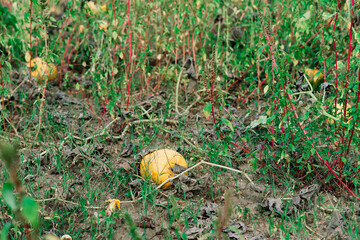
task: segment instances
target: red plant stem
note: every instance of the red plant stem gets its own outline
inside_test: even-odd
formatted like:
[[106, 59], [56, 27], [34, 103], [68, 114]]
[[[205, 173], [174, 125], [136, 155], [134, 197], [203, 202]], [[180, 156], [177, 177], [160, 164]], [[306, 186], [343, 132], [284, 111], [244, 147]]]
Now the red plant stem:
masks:
[[229, 91], [229, 89], [230, 89], [239, 81], [244, 78], [245, 74], [251, 69], [254, 64], [254, 63], [242, 74], [243, 75], [239, 77], [224, 91]]
[[[250, 150], [243, 139], [243, 137], [242, 139], [239, 132], [235, 127], [235, 130], [237, 134], [242, 141], [244, 145], [248, 151], [249, 153], [250, 151]], [[230, 116], [230, 113], [226, 107], [225, 108], [225, 109]], [[232, 121], [234, 125], [236, 125], [233, 119]]]
[[322, 178], [318, 173], [316, 170], [315, 166], [314, 168], [312, 157], [310, 157], [310, 164], [314, 170], [316, 174], [316, 175], [323, 185], [327, 187], [328, 188], [326, 184], [322, 179]]
[[271, 55], [272, 61], [272, 81], [274, 85], [275, 83], [275, 78], [274, 67], [276, 71], [278, 71], [275, 59], [272, 48], [271, 44], [270, 39], [267, 33], [266, 32], [266, 37], [269, 47]]
[[[242, 103], [245, 103], [247, 100], [248, 98], [249, 100], [250, 96], [258, 89], [254, 89], [249, 95], [247, 98], [242, 101]], [[267, 79], [265, 79], [260, 83], [259, 87], [260, 87], [264, 84]]]
[[[116, 56], [117, 44], [115, 43], [114, 51], [113, 62], [111, 76], [110, 82], [110, 86], [108, 92], [109, 93], [110, 93], [111, 85], [113, 81], [113, 77], [115, 65]], [[105, 103], [103, 107], [102, 115], [101, 116], [100, 121], [102, 121], [103, 117], [103, 116], [105, 113], [107, 104], [109, 100], [109, 96], [107, 96]]]
[[[1, 82], [2, 90], [6, 89], [4, 87], [3, 79], [2, 68], [1, 60], [0, 62], [0, 74]], [[5, 106], [4, 100], [4, 96], [2, 93], [2, 107], [4, 110]], [[4, 119], [3, 119], [4, 121], [6, 120]], [[5, 122], [4, 123], [5, 125]]]
[[[259, 153], [259, 161], [262, 165], [264, 168], [268, 166], [261, 160], [263, 149], [265, 145], [266, 141], [266, 139], [265, 139], [263, 144], [262, 145], [261, 149]], [[281, 183], [281, 179], [280, 181], [276, 178], [280, 178], [278, 176], [274, 174], [270, 168], [266, 169], [273, 175], [275, 180], [279, 183]]]
[[[267, 32], [265, 30], [265, 35], [267, 42], [268, 43], [271, 55], [272, 62], [271, 67], [272, 65], [272, 81], [274, 85], [273, 88], [275, 88], [275, 77], [274, 68], [277, 72], [278, 71], [276, 62], [272, 48], [270, 38]], [[274, 161], [278, 168], [281, 170], [281, 168], [280, 167], [275, 159], [275, 143], [274, 138], [272, 138], [272, 146]], [[273, 136], [274, 136], [274, 126], [275, 124], [273, 119], [271, 125], [272, 131], [271, 129], [272, 135]], [[273, 112], [274, 114], [277, 108], [277, 104], [276, 106], [274, 105], [273, 110]], [[273, 105], [275, 103], [275, 99], [274, 101]]]
[[[236, 102], [238, 103], [244, 96], [245, 98], [245, 96], [248, 92], [247, 88], [244, 93], [244, 94], [239, 97], [238, 98]], [[251, 85], [250, 84], [250, 86], [251, 86]]]
[[42, 111], [45, 100], [45, 96], [46, 88], [48, 80], [46, 77], [43, 89], [43, 92], [41, 101], [40, 105], [39, 120], [39, 125], [38, 130], [37, 132], [34, 140], [36, 141], [38, 137], [41, 127], [42, 119]]
[[[60, 30], [57, 38], [55, 42], [56, 43], [57, 43], [57, 42], [59, 39], [62, 33], [65, 26], [69, 23], [70, 19], [70, 17], [68, 17], [63, 23], [61, 30]], [[72, 2], [71, 5], [69, 9], [68, 10], [69, 13], [72, 9], [73, 5], [73, 4]], [[55, 45], [54, 43], [52, 51], [54, 51], [54, 49], [56, 44]], [[59, 46], [59, 50], [60, 50], [61, 42], [60, 42]], [[63, 34], [62, 41], [64, 36]], [[64, 14], [65, 16], [65, 13]]]
[[[212, 113], [212, 114], [214, 125], [216, 125], [216, 123], [214, 111], [214, 102], [213, 95], [214, 83], [212, 83], [210, 92], [211, 96], [210, 97], [212, 108], [211, 107]], [[222, 136], [221, 132], [219, 131], [220, 138], [223, 140], [228, 142], [232, 145], [242, 149], [244, 152], [248, 153], [251, 151], [249, 151], [246, 149], [245, 149], [237, 144], [233, 142], [228, 140]]]
[[76, 47], [74, 47], [70, 52], [68, 56], [68, 66], [70, 63], [72, 53], [76, 50]]
[[[29, 37], [30, 43], [29, 41], [30, 53], [30, 57], [29, 61], [31, 62], [32, 58], [32, 0], [30, 0], [30, 10], [29, 27]], [[29, 76], [28, 89], [30, 92], [30, 84], [32, 79], [31, 70], [29, 66], [28, 68]], [[29, 99], [27, 102], [28, 103]], [[28, 111], [28, 106], [27, 109]]]
[[[344, 107], [344, 113], [343, 115], [345, 120], [346, 118], [347, 106], [348, 92], [349, 74], [350, 63], [351, 55], [351, 47], [352, 33], [353, 19], [351, 19], [350, 28], [350, 32], [348, 48], [348, 60], [347, 65], [346, 82], [345, 87], [346, 91]], [[344, 166], [344, 161], [340, 161], [340, 169], [339, 174], [341, 178]], [[341, 143], [345, 144], [346, 138], [344, 142], [345, 134], [345, 128], [343, 128], [343, 142]], [[353, 5], [353, 0], [352, 3]]]
[[[66, 57], [71, 41], [73, 36], [73, 33], [72, 33], [69, 38], [67, 44], [64, 55], [63, 54], [63, 59], [61, 63], [60, 69], [59, 73], [60, 71], [60, 75], [59, 86], [60, 88], [62, 76], [62, 72], [64, 61]], [[74, 28], [75, 30], [76, 26], [76, 24]]]
[[[337, 52], [336, 45], [334, 40], [333, 38], [333, 42], [335, 54], [335, 60], [336, 76], [336, 84], [334, 105], [335, 105], [335, 117], [337, 117], [337, 107], [338, 91], [338, 73], [337, 56]], [[336, 128], [336, 124], [335, 122], [335, 126]]]
[[[353, 193], [348, 187], [333, 170], [330, 166], [327, 161], [324, 160], [316, 149], [313, 143], [311, 143], [311, 145], [315, 151], [316, 156], [322, 161], [331, 172], [342, 185], [347, 189], [349, 193], [360, 201], [360, 198]], [[295, 120], [298, 120], [298, 116], [294, 105], [291, 101], [291, 96], [287, 91], [286, 93], [287, 95], [291, 106], [291, 110], [294, 112]], [[299, 120], [298, 122], [297, 122], [304, 135], [309, 142], [310, 140], [310, 139], [307, 135], [307, 133], [303, 126], [301, 124]]]
[[154, 70], [150, 76], [148, 80], [145, 80], [145, 85], [149, 87], [152, 92], [155, 93], [155, 88], [152, 88], [149, 84], [150, 81], [154, 75], [158, 67], [159, 69], [161, 62], [166, 55], [167, 55], [167, 51], [165, 51], [162, 56], [160, 60], [158, 62], [155, 69]]
[[128, 111], [130, 99], [130, 95], [131, 81], [131, 65], [132, 57], [131, 59], [132, 51], [132, 40], [131, 29], [130, 12], [130, 0], [128, 0], [128, 20], [129, 38], [129, 46], [130, 50], [129, 53], [128, 70], [129, 77], [128, 84], [128, 90], [127, 94], [128, 94], [127, 100], [126, 111]]
[[323, 76], [324, 74], [324, 82], [327, 82], [326, 75], [326, 60], [325, 55], [324, 44], [323, 33], [321, 36], [322, 45], [322, 49], [323, 63], [324, 69], [323, 74], [324, 72]]
[[[335, 111], [335, 117], [337, 117], [337, 107], [338, 89], [338, 75], [337, 56], [337, 52], [336, 45], [334, 40], [333, 38], [333, 42], [335, 54], [335, 60], [336, 76], [336, 80], [335, 97], [334, 101]], [[331, 168], [336, 165], [341, 155], [340, 153], [337, 157], [337, 159], [331, 164]], [[327, 171], [324, 178], [326, 178], [330, 172], [328, 171]], [[336, 129], [336, 121], [334, 121], [335, 127]], [[334, 30], [335, 28], [335, 23], [334, 25]], [[330, 151], [330, 147], [329, 145], [329, 149]], [[336, 20], [335, 21], [336, 23]]]
[[115, 24], [114, 28], [116, 29], [117, 28], [117, 24], [116, 11], [115, 7], [114, 0], [111, 1], [111, 2], [113, 10], [114, 20], [115, 18]]
[[338, 15], [338, 13], [336, 13], [335, 18], [333, 29], [334, 32], [336, 26]]
[[[354, 115], [356, 116], [358, 108], [359, 101], [360, 97], [360, 68], [359, 66], [358, 79], [358, 86], [357, 101]], [[350, 137], [348, 143], [347, 149], [345, 155], [345, 159], [346, 157], [349, 152], [352, 139], [354, 131], [354, 130], [356, 126], [357, 125], [355, 121], [354, 120], [353, 126], [352, 128]]]
[[[163, 78], [165, 74], [165, 72], [161, 75], [160, 74], [159, 80], [157, 84], [154, 88], [154, 91], [161, 86], [161, 83]], [[165, 71], [167, 70], [169, 65], [171, 61], [171, 58], [169, 57], [166, 64], [165, 69]], [[167, 54], [167, 51], [165, 51], [165, 54]]]
[[[86, 95], [77, 78], [73, 75], [72, 71], [69, 71], [71, 75], [76, 81], [79, 84], [80, 90], [82, 93], [89, 107], [91, 112], [94, 116], [95, 117], [99, 124], [101, 124], [101, 120], [98, 118], [93, 110], [93, 109]], [[70, 52], [68, 59], [68, 66], [70, 63], [70, 59], [71, 53], [75, 50], [77, 49], [75, 48], [73, 48]], [[64, 59], [66, 55], [65, 53], [64, 57]], [[69, 47], [69, 44], [68, 45]]]
[[91, 112], [98, 122], [100, 124], [101, 124], [101, 120], [98, 118], [93, 109], [90, 103], [88, 98], [85, 93], [82, 87], [81, 86], [80, 82], [78, 80], [73, 74], [70, 70], [71, 77], [72, 76], [74, 78], [79, 85], [81, 91], [89, 107]]
[[216, 123], [214, 111], [214, 106], [213, 95], [214, 83], [212, 83], [211, 86], [210, 92], [211, 96], [210, 96], [212, 107], [212, 113], [214, 125], [216, 125]]
[[[196, 61], [195, 48], [194, 37], [195, 33], [194, 32], [196, 31], [193, 31], [192, 38], [192, 50], [194, 63], [195, 67], [195, 72], [197, 77], [197, 65]], [[201, 44], [201, 40], [200, 38], [200, 42]]]
[[[324, 34], [322, 30], [321, 38], [322, 52], [323, 61], [324, 71], [323, 69], [324, 82], [327, 82], [326, 73], [326, 60], [325, 56], [324, 41]], [[329, 121], [330, 120], [326, 119], [326, 130], [329, 131]], [[329, 152], [330, 152], [330, 148], [331, 144], [328, 145]], [[329, 23], [330, 26], [331, 22], [334, 18], [335, 17], [333, 17]], [[330, 137], [329, 135], [327, 138], [328, 142], [329, 141]], [[327, 108], [326, 104], [325, 106], [325, 110]]]
[[[59, 32], [59, 33], [57, 38], [55, 42], [56, 44], [59, 39], [62, 33], [65, 26], [67, 25], [69, 18], [67, 18], [64, 22], [60, 31]], [[55, 45], [54, 43], [52, 51], [54, 51]], [[59, 49], [60, 49], [61, 44], [60, 42]]]

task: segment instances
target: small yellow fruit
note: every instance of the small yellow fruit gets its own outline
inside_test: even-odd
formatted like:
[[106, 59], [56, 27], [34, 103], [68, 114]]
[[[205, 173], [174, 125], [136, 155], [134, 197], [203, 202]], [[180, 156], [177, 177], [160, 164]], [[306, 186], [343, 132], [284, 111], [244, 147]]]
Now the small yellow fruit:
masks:
[[94, 2], [92, 1], [90, 1], [86, 3], [86, 7], [90, 10], [90, 12], [96, 15], [98, 13], [98, 9]]
[[100, 23], [99, 27], [101, 31], [102, 29], [105, 33], [107, 30], [108, 24], [105, 22], [101, 23]]
[[[338, 103], [336, 107], [337, 111], [336, 109], [336, 115], [339, 120], [343, 115], [344, 113], [344, 105]], [[351, 105], [349, 104], [347, 104], [347, 109], [346, 118], [344, 120], [345, 123], [348, 124], [349, 124], [352, 119], [353, 121], [353, 117], [349, 115], [352, 113], [351, 109]], [[334, 120], [332, 119], [330, 119], [330, 123], [334, 124]]]
[[84, 30], [84, 25], [79, 25], [79, 31], [81, 34]]
[[105, 4], [101, 6], [100, 9], [105, 12], [107, 9], [107, 5]]
[[311, 84], [314, 90], [316, 90], [320, 85], [320, 84], [324, 82], [324, 77], [321, 71], [320, 73], [319, 70], [315, 69], [313, 69], [305, 68], [305, 72], [309, 79], [309, 81]]
[[347, 28], [350, 32], [351, 22], [348, 22], [347, 27]]
[[[169, 178], [173, 177], [174, 173], [171, 169], [175, 166], [175, 163], [186, 168], [187, 167], [187, 163], [183, 156], [177, 152], [173, 150], [167, 149], [162, 149], [150, 153], [145, 156], [142, 160], [140, 166], [140, 175], [144, 178], [151, 178], [152, 181], [159, 185], [161, 184]], [[162, 186], [162, 189], [169, 189], [172, 183], [168, 182]]]
[[51, 63], [49, 64], [48, 64], [42, 59], [38, 57], [33, 59], [26, 65], [30, 68], [31, 68], [31, 76], [38, 80], [39, 83], [43, 82], [46, 78], [49, 81], [51, 81], [57, 78], [57, 69], [55, 65]]

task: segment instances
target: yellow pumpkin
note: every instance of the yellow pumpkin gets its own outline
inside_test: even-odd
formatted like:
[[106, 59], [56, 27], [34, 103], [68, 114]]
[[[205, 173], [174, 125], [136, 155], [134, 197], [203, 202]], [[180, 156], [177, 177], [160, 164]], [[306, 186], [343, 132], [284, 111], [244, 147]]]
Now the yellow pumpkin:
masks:
[[319, 74], [319, 70], [315, 69], [305, 68], [305, 72], [309, 79], [309, 81], [311, 84], [314, 90], [316, 90], [320, 85], [320, 84], [324, 82], [324, 77], [321, 71]]
[[28, 64], [28, 67], [31, 68], [31, 76], [38, 80], [39, 83], [43, 82], [46, 78], [49, 81], [55, 80], [57, 77], [57, 69], [55, 65], [51, 63], [49, 64], [45, 62], [42, 58], [37, 57], [37, 58], [32, 59]]
[[[167, 149], [162, 149], [150, 153], [145, 156], [142, 160], [140, 166], [140, 175], [145, 179], [149, 178], [155, 183], [159, 185], [161, 184], [169, 178], [173, 177], [174, 173], [171, 169], [175, 166], [175, 163], [181, 166], [186, 167], [188, 166], [186, 161], [183, 156], [179, 153], [173, 150]], [[169, 189], [172, 183], [168, 182], [162, 186], [162, 189]]]

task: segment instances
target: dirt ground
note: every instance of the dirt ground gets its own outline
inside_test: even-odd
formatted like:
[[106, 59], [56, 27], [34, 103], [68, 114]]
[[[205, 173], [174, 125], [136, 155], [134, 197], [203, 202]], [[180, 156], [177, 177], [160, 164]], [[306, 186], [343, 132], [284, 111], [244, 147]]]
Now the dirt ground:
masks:
[[[263, 180], [263, 174], [260, 170], [252, 171], [251, 157], [238, 150], [233, 150], [218, 156], [218, 164], [247, 172], [247, 176], [205, 165], [198, 166], [189, 176], [173, 182], [174, 188], [144, 197], [144, 188], [155, 188], [147, 184], [139, 184], [139, 162], [143, 154], [152, 149], [168, 148], [177, 150], [186, 157], [191, 165], [208, 158], [209, 154], [203, 147], [209, 147], [208, 151], [215, 151], [209, 145], [220, 141], [210, 122], [201, 113], [204, 104], [198, 103], [184, 119], [169, 118], [165, 121], [162, 113], [170, 99], [160, 95], [149, 95], [134, 104], [134, 112], [124, 114], [114, 117], [106, 116], [107, 120], [100, 127], [96, 119], [88, 109], [86, 101], [78, 96], [71, 95], [51, 85], [46, 93], [46, 118], [41, 130], [47, 140], [41, 143], [35, 142], [22, 143], [20, 175], [30, 195], [41, 201], [41, 214], [48, 233], [67, 233], [66, 227], [79, 230], [77, 234], [82, 239], [102, 239], [103, 231], [113, 232], [113, 239], [132, 239], [129, 235], [130, 228], [121, 213], [128, 212], [137, 226], [136, 232], [145, 239], [165, 239], [178, 238], [182, 233], [186, 233], [188, 239], [207, 239], [205, 234], [214, 230], [221, 211], [227, 211], [225, 201], [230, 202], [232, 207], [222, 231], [230, 239], [354, 239], [343, 233], [340, 227], [351, 226], [351, 221], [358, 219], [359, 206], [352, 204], [348, 196], [334, 196], [315, 183], [307, 188], [288, 188], [288, 183], [283, 183], [276, 180], [271, 184]], [[105, 199], [116, 198], [121, 200], [121, 210], [113, 217], [110, 229], [105, 225], [109, 223], [103, 213], [106, 206]], [[249, 125], [256, 117], [247, 111], [235, 106], [233, 110], [245, 125]], [[16, 119], [20, 123], [16, 127], [19, 132], [24, 124], [38, 125], [39, 119], [36, 115], [31, 119]], [[55, 218], [61, 218], [60, 211], [72, 215], [73, 223], [66, 223]], [[176, 197], [177, 205], [180, 215], [174, 218], [174, 204], [169, 200], [172, 195]], [[142, 106], [142, 111], [151, 110], [142, 115], [142, 122], [136, 116], [137, 106]], [[255, 128], [253, 135], [261, 135], [263, 128]], [[123, 124], [126, 120], [129, 124], [128, 132], [124, 132]], [[0, 217], [5, 221], [10, 217], [6, 214]], [[143, 138], [144, 135], [153, 136], [151, 140]], [[100, 230], [94, 235], [94, 226]], [[33, 94], [32, 98], [36, 98], [36, 87]], [[145, 116], [150, 116], [154, 119], [161, 119], [154, 121]], [[81, 209], [86, 209], [86, 222], [84, 213]], [[14, 101], [21, 101], [17, 95]], [[249, 183], [248, 178], [252, 180], [255, 184]], [[226, 200], [226, 191], [230, 197]], [[77, 205], [82, 202], [83, 208]]]

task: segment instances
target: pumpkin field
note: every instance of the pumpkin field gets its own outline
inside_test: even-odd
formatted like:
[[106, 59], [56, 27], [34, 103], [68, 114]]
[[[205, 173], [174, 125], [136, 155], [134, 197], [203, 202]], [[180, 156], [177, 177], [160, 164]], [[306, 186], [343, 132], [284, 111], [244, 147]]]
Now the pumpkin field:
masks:
[[173, 0], [0, 0], [0, 239], [53, 240], [91, 239], [204, 240], [324, 239], [360, 240], [360, 3], [353, 0]]

